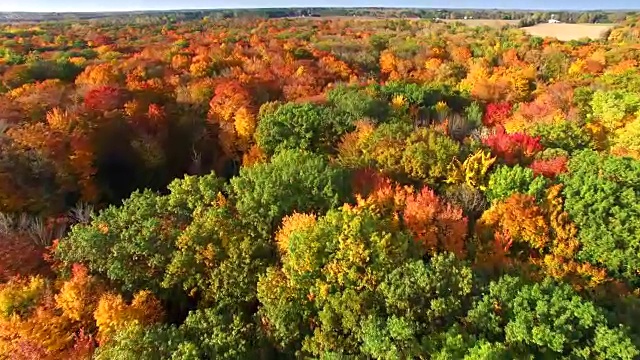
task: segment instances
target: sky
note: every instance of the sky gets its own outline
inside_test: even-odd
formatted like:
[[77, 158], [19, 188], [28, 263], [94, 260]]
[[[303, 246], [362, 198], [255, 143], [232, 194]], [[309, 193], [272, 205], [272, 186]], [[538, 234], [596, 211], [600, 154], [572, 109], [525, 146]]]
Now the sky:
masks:
[[234, 8], [281, 7], [375, 7], [383, 6], [390, 7], [424, 7], [447, 8], [490, 8], [523, 9], [574, 10], [597, 9], [640, 9], [640, 0], [483, 0], [317, 0], [174, 0], [0, 0], [0, 11], [64, 12], [111, 11], [193, 9]]

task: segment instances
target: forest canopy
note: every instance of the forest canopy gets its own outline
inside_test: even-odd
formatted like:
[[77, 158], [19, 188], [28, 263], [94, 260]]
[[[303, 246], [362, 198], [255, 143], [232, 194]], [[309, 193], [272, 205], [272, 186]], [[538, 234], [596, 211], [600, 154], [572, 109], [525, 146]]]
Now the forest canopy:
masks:
[[[394, 18], [310, 17], [273, 11], [270, 16], [188, 15], [92, 21], [0, 24], [0, 359], [523, 359], [639, 359], [640, 351], [640, 23], [634, 14], [613, 19], [619, 23], [601, 39], [568, 41], [531, 36], [516, 27], [469, 26], [462, 23], [409, 19], [410, 10]], [[526, 15], [494, 11], [491, 16], [518, 20]], [[603, 14], [588, 14], [578, 22], [597, 22]]]

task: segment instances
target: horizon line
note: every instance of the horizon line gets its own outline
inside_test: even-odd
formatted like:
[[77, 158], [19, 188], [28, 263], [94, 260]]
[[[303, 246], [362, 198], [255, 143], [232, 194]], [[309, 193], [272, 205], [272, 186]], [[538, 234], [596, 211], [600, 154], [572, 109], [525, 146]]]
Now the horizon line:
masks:
[[258, 10], [281, 9], [396, 9], [400, 10], [403, 9], [410, 10], [414, 9], [465, 10], [483, 10], [506, 11], [531, 11], [554, 12], [587, 12], [591, 11], [612, 12], [618, 11], [621, 12], [627, 12], [640, 11], [640, 8], [622, 8], [600, 9], [596, 8], [588, 9], [559, 9], [525, 8], [481, 7], [430, 7], [426, 6], [422, 7], [418, 7], [376, 6], [341, 6], [294, 6], [280, 7], [276, 6], [258, 7], [223, 7], [201, 8], [177, 8], [153, 9], [108, 10], [108, 11], [101, 10], [87, 11], [4, 11], [0, 10], [0, 14], [17, 14], [21, 13], [34, 14], [94, 14], [152, 12], [167, 12], [225, 10]]

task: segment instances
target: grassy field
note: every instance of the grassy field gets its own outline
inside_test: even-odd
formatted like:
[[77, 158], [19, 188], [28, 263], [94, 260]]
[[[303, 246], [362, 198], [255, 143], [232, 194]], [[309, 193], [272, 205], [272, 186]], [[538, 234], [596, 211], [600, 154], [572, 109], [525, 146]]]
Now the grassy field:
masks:
[[587, 37], [587, 38], [596, 39], [602, 37], [605, 32], [616, 25], [610, 24], [552, 24], [544, 23], [529, 27], [522, 28], [531, 35], [543, 37], [554, 37], [564, 41], [575, 40]]

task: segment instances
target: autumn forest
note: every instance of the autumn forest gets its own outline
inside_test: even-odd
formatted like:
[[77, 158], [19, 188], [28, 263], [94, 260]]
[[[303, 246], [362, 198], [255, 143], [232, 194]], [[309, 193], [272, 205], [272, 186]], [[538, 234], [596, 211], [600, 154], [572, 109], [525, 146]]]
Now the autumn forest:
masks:
[[284, 18], [116, 19], [0, 24], [0, 360], [313, 359], [640, 359], [640, 19], [632, 14], [599, 39], [564, 41], [532, 36], [514, 26], [496, 27], [404, 19], [327, 18]]

